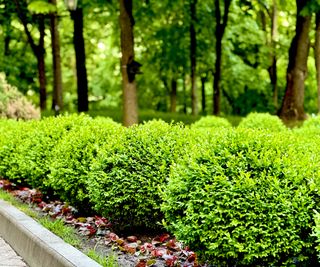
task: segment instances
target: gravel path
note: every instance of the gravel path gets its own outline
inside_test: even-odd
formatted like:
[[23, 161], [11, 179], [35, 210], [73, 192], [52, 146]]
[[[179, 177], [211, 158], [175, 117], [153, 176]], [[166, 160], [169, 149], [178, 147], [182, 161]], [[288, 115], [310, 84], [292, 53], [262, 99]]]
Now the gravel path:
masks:
[[16, 253], [0, 236], [0, 267], [28, 267], [25, 262], [23, 262], [22, 258], [16, 254]]

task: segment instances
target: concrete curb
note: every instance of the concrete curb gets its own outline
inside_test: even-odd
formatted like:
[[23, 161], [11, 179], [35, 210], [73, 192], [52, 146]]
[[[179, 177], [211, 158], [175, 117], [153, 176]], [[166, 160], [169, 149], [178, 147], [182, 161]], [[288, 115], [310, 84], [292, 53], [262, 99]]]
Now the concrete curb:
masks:
[[102, 267], [97, 263], [78, 250], [65, 242], [60, 238], [48, 230], [16, 208], [4, 201], [0, 199], [0, 234], [5, 240], [24, 260], [30, 267]]

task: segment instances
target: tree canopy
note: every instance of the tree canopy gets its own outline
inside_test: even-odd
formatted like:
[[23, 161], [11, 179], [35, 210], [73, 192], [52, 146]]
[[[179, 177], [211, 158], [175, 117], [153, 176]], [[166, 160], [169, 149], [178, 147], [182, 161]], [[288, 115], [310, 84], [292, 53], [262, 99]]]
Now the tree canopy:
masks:
[[[57, 20], [58, 41], [61, 61], [61, 89], [63, 110], [69, 111], [104, 110], [119, 110], [130, 102], [125, 102], [126, 91], [121, 89], [124, 74], [128, 74], [129, 83], [134, 82], [136, 89], [136, 100], [138, 109], [193, 114], [226, 114], [245, 115], [253, 111], [277, 114], [290, 114], [282, 112], [286, 105], [295, 111], [292, 99], [287, 100], [290, 69], [304, 69], [303, 78], [294, 90], [298, 90], [301, 101], [301, 113], [318, 113], [320, 103], [317, 76], [319, 51], [317, 37], [319, 30], [315, 25], [320, 25], [320, 1], [253, 0], [179, 1], [126, 1], [125, 10], [131, 9], [132, 13], [128, 13], [132, 26], [133, 46], [133, 54], [120, 64], [121, 57], [126, 53], [123, 48], [128, 45], [128, 24], [122, 24], [121, 1], [83, 0], [78, 2], [75, 10], [68, 10], [65, 1], [33, 0], [14, 1], [0, 0], [0, 30], [2, 34], [0, 41], [0, 71], [5, 73], [8, 81], [44, 110], [52, 108], [59, 97], [56, 91], [57, 63], [52, 55], [55, 50], [52, 26], [53, 14]], [[302, 38], [305, 42], [305, 64], [294, 59], [293, 48]], [[302, 26], [301, 20], [308, 21], [304, 35], [299, 39], [299, 30]], [[133, 105], [127, 109], [131, 115]], [[303, 119], [302, 115], [292, 119]], [[80, 42], [83, 34], [83, 46]]]

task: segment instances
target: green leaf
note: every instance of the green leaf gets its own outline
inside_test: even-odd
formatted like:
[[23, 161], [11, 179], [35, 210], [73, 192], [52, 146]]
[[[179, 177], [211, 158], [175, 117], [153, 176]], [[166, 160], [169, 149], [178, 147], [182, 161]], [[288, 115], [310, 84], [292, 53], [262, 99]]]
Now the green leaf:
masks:
[[28, 6], [29, 11], [36, 14], [46, 14], [55, 13], [57, 10], [56, 6], [53, 4], [49, 3], [39, 0], [40, 1], [35, 1], [31, 2]]

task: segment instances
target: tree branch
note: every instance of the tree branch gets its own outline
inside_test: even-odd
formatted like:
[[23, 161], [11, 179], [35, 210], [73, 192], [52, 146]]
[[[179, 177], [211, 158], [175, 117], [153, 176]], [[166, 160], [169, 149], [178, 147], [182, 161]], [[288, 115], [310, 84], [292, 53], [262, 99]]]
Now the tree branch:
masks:
[[28, 24], [26, 14], [23, 12], [21, 7], [19, 3], [20, 0], [14, 0], [14, 4], [15, 3], [18, 16], [21, 22], [22, 23], [29, 42], [34, 53], [35, 54], [37, 54], [38, 50], [38, 46], [35, 43], [33, 38], [32, 37], [31, 33], [28, 28]]

